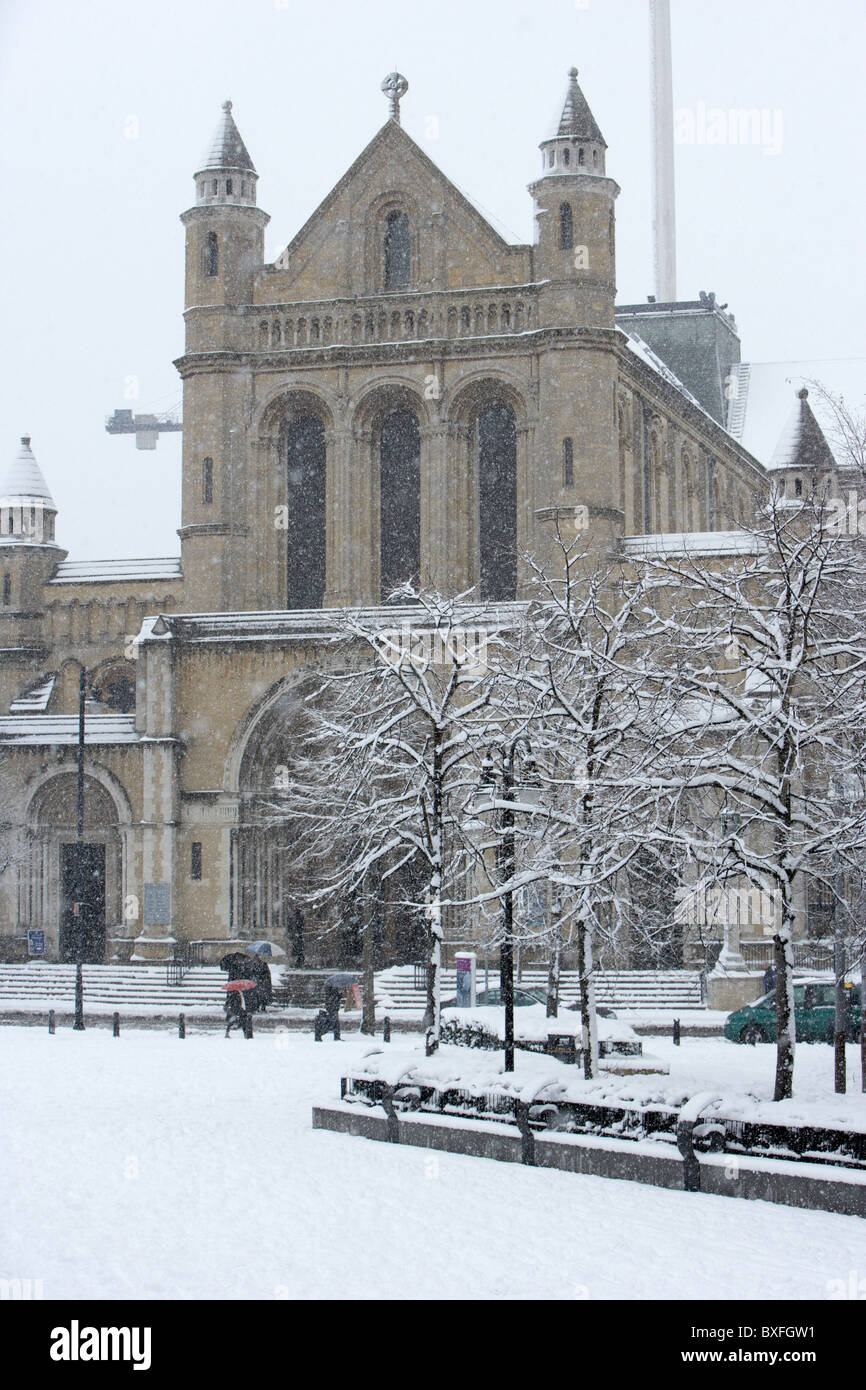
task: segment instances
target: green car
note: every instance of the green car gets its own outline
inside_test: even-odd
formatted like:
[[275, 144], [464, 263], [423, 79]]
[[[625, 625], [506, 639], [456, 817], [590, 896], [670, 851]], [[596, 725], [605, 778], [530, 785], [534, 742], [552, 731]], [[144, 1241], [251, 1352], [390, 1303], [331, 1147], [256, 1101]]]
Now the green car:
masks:
[[[796, 1040], [806, 1042], [833, 1041], [835, 1029], [835, 990], [832, 981], [796, 981], [794, 987]], [[776, 993], [775, 988], [760, 999], [730, 1014], [724, 1024], [724, 1036], [734, 1042], [753, 1044], [776, 1041]], [[857, 983], [848, 990], [849, 1000], [847, 1038], [854, 1042], [859, 1035], [861, 1024], [861, 986]]]

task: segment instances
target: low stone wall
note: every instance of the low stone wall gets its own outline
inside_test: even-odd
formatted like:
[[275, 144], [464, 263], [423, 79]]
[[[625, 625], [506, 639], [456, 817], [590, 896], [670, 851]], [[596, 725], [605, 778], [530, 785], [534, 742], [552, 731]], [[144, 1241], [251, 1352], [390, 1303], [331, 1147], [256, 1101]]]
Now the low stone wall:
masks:
[[[849, 1173], [828, 1175], [828, 1168], [813, 1164], [771, 1163], [712, 1154], [699, 1156], [701, 1192], [866, 1217], [866, 1183]], [[599, 1140], [584, 1136], [534, 1134], [534, 1162], [536, 1166], [684, 1190], [683, 1160], [677, 1151], [648, 1153], [645, 1145], [610, 1139]], [[397, 1142], [499, 1161], [520, 1163], [524, 1154], [521, 1134], [492, 1122], [465, 1122], [402, 1114], [396, 1119]], [[389, 1143], [387, 1116], [371, 1108], [346, 1104], [313, 1107], [313, 1127]]]

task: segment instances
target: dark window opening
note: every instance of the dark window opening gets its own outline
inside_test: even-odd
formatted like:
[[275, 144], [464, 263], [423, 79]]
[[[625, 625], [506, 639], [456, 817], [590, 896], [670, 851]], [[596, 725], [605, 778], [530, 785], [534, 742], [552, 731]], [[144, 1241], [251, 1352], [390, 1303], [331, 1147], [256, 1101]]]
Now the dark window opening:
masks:
[[212, 193], [215, 197], [218, 191], [218, 180], [212, 180]]
[[190, 877], [194, 880], [202, 880], [202, 846], [201, 842], [192, 842], [191, 847], [191, 858]]
[[382, 425], [380, 444], [380, 592], [383, 602], [394, 589], [408, 581], [418, 583], [420, 575], [420, 435], [416, 415], [408, 410], [397, 410], [388, 415]]
[[495, 601], [513, 599], [516, 592], [517, 571], [516, 482], [516, 427], [513, 410], [502, 402], [486, 407], [479, 415], [477, 423], [479, 519], [479, 560], [481, 597]]
[[581, 167], [585, 162], [585, 153], [583, 148], [580, 148], [578, 152], [578, 163]]
[[2, 601], [4, 606], [11, 606], [11, 573], [5, 573], [3, 577], [3, 596]]
[[570, 437], [563, 440], [563, 482], [565, 486], [572, 486], [574, 482], [573, 447], [573, 441]]
[[213, 463], [211, 458], [205, 458], [203, 464], [203, 500], [204, 504], [209, 505], [213, 503]]
[[306, 415], [293, 422], [287, 434], [287, 607], [291, 609], [318, 608], [322, 606], [325, 590], [325, 497], [326, 451], [324, 426], [318, 416]]
[[570, 165], [570, 150], [566, 147], [563, 152], [563, 162], [566, 167]]
[[802, 479], [798, 478], [794, 482], [794, 495], [797, 497], [801, 497], [803, 493], [803, 488]]
[[410, 249], [409, 226], [407, 214], [401, 211], [394, 211], [387, 216], [384, 242], [385, 262], [385, 289], [394, 289], [406, 286], [410, 283]]
[[219, 250], [217, 234], [212, 231], [207, 234], [206, 245], [206, 274], [211, 277], [219, 275]]
[[226, 182], [226, 195], [233, 195], [233, 180], [229, 178]]
[[571, 205], [567, 203], [563, 203], [560, 207], [560, 249], [572, 249], [574, 244], [573, 223], [573, 214]]

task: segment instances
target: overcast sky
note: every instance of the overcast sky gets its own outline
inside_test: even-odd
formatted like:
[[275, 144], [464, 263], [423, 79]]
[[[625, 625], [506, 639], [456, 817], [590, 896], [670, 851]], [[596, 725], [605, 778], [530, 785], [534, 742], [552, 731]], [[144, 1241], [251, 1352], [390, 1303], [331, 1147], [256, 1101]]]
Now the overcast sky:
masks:
[[[539, 171], [538, 145], [559, 115], [572, 63], [608, 144], [608, 172], [623, 188], [617, 206], [618, 300], [634, 303], [652, 292], [648, 1], [639, 0], [320, 0], [78, 0], [0, 0], [0, 117], [4, 131], [0, 231], [5, 274], [0, 473], [27, 432], [59, 506], [58, 538], [74, 558], [178, 554], [180, 435], [164, 435], [154, 453], [137, 452], [131, 437], [108, 437], [103, 421], [117, 406], [156, 412], [180, 404], [181, 388], [172, 360], [182, 352], [183, 231], [177, 215], [193, 201], [192, 177], [227, 97], [260, 175], [259, 204], [271, 214], [265, 257], [273, 260], [388, 116], [379, 82], [396, 66], [409, 80], [402, 124], [438, 164], [513, 241], [532, 240], [532, 205], [525, 186]], [[746, 361], [861, 357], [866, 308], [863, 270], [866, 5], [860, 0], [672, 0], [674, 106], [695, 124], [676, 148], [679, 298], [713, 289], [736, 315]], [[714, 109], [759, 108], [765, 115], [765, 137], [756, 144], [710, 144], [702, 123]], [[129, 377], [138, 381], [139, 398], [129, 397]]]

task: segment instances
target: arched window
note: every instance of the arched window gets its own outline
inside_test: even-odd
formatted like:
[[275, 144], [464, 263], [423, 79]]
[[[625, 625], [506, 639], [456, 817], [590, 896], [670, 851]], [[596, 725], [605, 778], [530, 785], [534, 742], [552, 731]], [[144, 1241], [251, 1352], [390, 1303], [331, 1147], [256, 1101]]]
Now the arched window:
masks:
[[203, 464], [202, 484], [203, 498], [203, 504], [210, 505], [213, 501], [213, 460], [209, 457], [204, 459]]
[[386, 291], [408, 286], [410, 279], [410, 243], [408, 215], [401, 211], [394, 211], [387, 215], [384, 240], [384, 261], [385, 265], [384, 282]]
[[573, 449], [573, 439], [568, 437], [563, 440], [563, 486], [572, 486], [574, 482]]
[[411, 410], [401, 409], [390, 413], [383, 422], [380, 439], [380, 594], [383, 602], [395, 588], [408, 581], [418, 582], [420, 575], [420, 436], [417, 418]]
[[324, 427], [317, 415], [305, 415], [294, 420], [287, 431], [286, 444], [287, 470], [287, 607], [291, 609], [317, 608], [322, 606], [325, 589], [325, 497], [326, 451]]
[[570, 203], [562, 203], [560, 207], [559, 224], [561, 249], [572, 249], [574, 242], [572, 209]]
[[212, 231], [207, 233], [206, 242], [206, 274], [210, 277], [214, 277], [218, 275], [219, 271], [219, 251], [218, 238], [215, 232]]
[[505, 403], [496, 403], [483, 408], [477, 419], [479, 526], [479, 573], [481, 597], [495, 601], [513, 599], [516, 592], [517, 567], [516, 488], [516, 425], [513, 410]]

